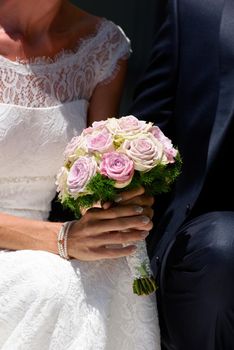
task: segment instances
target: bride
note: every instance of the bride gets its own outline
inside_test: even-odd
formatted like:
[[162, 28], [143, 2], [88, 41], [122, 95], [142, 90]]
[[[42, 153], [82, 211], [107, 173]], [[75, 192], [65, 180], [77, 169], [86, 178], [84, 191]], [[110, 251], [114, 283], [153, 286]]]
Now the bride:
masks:
[[[89, 211], [71, 227], [68, 237], [68, 254], [72, 260], [64, 260], [58, 255], [57, 236], [63, 223], [47, 222], [51, 201], [55, 194], [55, 176], [63, 161], [63, 152], [67, 142], [93, 121], [117, 115], [130, 49], [128, 40], [120, 28], [108, 20], [91, 15], [75, 7], [68, 0], [2, 0], [0, 6], [0, 231], [0, 350], [53, 350], [159, 350], [159, 332], [155, 296], [143, 297], [135, 296], [132, 291], [132, 280], [124, 257], [134, 252], [135, 247], [129, 242], [143, 240], [152, 226], [152, 198], [146, 196], [141, 189], [123, 194], [114, 207]], [[119, 248], [112, 249], [111, 245], [120, 243]]]

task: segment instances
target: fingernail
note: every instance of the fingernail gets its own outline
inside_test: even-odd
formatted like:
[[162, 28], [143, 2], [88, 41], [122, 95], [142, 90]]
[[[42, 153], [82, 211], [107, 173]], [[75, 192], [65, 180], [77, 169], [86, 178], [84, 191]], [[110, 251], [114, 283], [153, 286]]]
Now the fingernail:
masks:
[[135, 212], [140, 214], [141, 213], [143, 212], [143, 207], [139, 206], [134, 206], [134, 208]]
[[141, 219], [142, 223], [147, 224], [150, 222], [150, 218], [146, 216], [142, 216]]
[[132, 255], [134, 255], [137, 249], [137, 247], [136, 246], [132, 246], [131, 249], [131, 254], [130, 255], [134, 254]]
[[117, 195], [114, 200], [117, 204], [119, 202], [122, 201], [122, 197], [119, 195]]

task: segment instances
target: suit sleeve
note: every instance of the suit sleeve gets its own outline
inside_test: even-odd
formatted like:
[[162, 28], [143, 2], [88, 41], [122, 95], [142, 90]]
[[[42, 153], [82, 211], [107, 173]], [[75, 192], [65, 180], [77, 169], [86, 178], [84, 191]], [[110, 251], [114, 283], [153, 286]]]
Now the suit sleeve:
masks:
[[133, 103], [128, 113], [136, 116], [141, 119], [154, 122], [157, 125], [165, 132], [167, 136], [173, 138], [173, 120], [176, 91], [177, 69], [177, 53], [178, 49], [177, 28], [175, 20], [175, 12], [169, 9], [167, 12], [167, 16], [157, 34], [153, 47], [149, 64], [135, 91]]

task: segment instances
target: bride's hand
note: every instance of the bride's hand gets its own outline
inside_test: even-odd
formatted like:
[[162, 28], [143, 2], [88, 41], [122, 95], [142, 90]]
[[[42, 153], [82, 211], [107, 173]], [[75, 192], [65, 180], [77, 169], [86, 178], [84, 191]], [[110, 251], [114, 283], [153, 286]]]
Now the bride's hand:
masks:
[[[151, 219], [153, 213], [151, 207], [142, 207], [137, 204], [120, 205], [106, 209], [91, 209], [78, 221], [72, 226], [68, 237], [68, 255], [73, 258], [85, 261], [89, 261], [118, 258], [130, 255], [135, 252], [136, 248], [131, 242], [143, 240], [146, 238], [153, 225]], [[120, 246], [123, 245], [130, 244], [125, 247]], [[129, 230], [131, 232], [123, 232]]]

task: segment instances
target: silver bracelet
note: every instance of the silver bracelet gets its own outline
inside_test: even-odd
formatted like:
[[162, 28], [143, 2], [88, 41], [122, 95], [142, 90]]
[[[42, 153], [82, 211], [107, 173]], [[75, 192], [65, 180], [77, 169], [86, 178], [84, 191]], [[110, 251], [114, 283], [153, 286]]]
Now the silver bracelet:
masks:
[[60, 257], [64, 259], [69, 260], [70, 258], [67, 251], [67, 240], [69, 231], [71, 227], [75, 221], [70, 221], [63, 223], [58, 233], [57, 239], [58, 253]]

